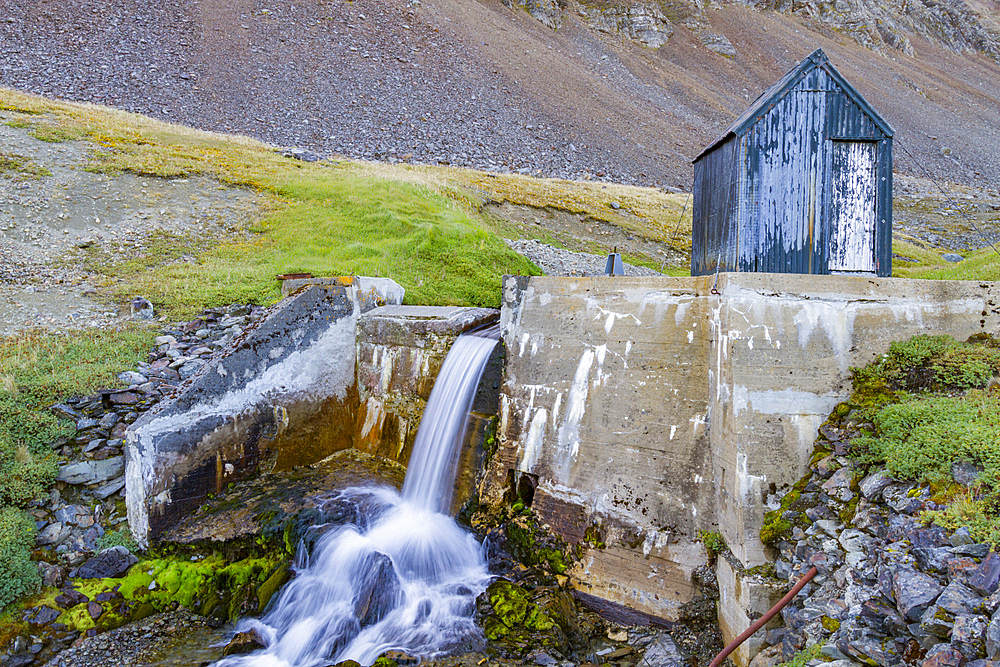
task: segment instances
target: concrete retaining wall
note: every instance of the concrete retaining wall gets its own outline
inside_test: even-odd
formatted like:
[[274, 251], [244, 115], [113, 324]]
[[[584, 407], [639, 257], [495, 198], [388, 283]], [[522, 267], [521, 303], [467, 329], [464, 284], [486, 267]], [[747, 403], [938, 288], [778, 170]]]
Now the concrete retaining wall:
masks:
[[[840, 276], [803, 276], [788, 274], [727, 274], [694, 278], [505, 278], [501, 322], [507, 357], [501, 397], [500, 448], [483, 488], [483, 498], [498, 502], [512, 473], [538, 476], [534, 507], [556, 531], [573, 543], [604, 542], [605, 548], [590, 548], [571, 579], [586, 592], [670, 619], [695, 592], [692, 573], [707, 558], [696, 539], [698, 530], [720, 530], [743, 568], [766, 562], [767, 555], [757, 536], [767, 505], [804, 474], [817, 429], [835, 405], [848, 396], [850, 367], [865, 365], [887, 349], [890, 342], [921, 333], [949, 334], [961, 339], [980, 331], [997, 332], [999, 288], [993, 284]], [[752, 591], [753, 582], [733, 583], [740, 575], [737, 567], [725, 577], [721, 621], [727, 636], [741, 632], [773, 594]], [[750, 645], [736, 658], [745, 664], [754, 648]]]

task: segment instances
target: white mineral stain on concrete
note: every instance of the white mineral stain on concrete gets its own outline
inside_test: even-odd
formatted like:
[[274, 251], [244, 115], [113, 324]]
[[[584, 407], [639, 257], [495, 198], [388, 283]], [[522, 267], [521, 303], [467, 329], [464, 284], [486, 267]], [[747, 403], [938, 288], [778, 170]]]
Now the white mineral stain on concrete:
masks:
[[[595, 357], [595, 350], [587, 349], [581, 355], [567, 399], [567, 407], [565, 420], [559, 430], [558, 444], [561, 451], [566, 452], [571, 460], [575, 460], [580, 447], [579, 434], [580, 423], [585, 411], [588, 388], [588, 379]], [[568, 471], [568, 461], [563, 460], [561, 468]]]
[[542, 446], [548, 414], [545, 408], [538, 408], [535, 413], [530, 423], [527, 435], [524, 440], [524, 445], [518, 457], [518, 468], [524, 472], [532, 472], [537, 464], [542, 452]]

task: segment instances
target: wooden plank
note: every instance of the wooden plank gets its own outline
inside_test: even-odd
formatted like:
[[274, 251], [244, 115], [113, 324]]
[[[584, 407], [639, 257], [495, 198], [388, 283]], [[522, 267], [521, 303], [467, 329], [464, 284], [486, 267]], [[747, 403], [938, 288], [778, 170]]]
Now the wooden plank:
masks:
[[832, 145], [832, 170], [831, 177], [832, 193], [831, 210], [833, 227], [829, 260], [830, 271], [853, 272], [875, 272], [875, 253], [874, 249], [876, 216], [876, 144], [872, 142], [834, 141]]

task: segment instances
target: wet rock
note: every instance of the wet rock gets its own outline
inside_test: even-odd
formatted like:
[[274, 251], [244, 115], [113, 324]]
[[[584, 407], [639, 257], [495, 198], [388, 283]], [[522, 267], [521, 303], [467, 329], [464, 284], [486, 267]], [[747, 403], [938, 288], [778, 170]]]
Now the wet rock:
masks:
[[360, 563], [353, 576], [358, 583], [353, 603], [355, 616], [363, 628], [378, 622], [397, 605], [402, 593], [401, 585], [390, 558], [384, 554], [374, 553]]
[[125, 461], [123, 456], [117, 456], [98, 461], [82, 461], [64, 466], [60, 469], [57, 480], [71, 484], [90, 484], [103, 483], [123, 475], [125, 470]]
[[97, 555], [89, 559], [77, 569], [75, 576], [79, 578], [112, 578], [119, 577], [125, 574], [131, 566], [138, 562], [138, 558], [133, 555], [125, 546], [116, 546], [102, 551]]
[[931, 576], [911, 570], [899, 570], [893, 576], [892, 593], [901, 614], [906, 618], [912, 621], [919, 621], [922, 615], [938, 597], [943, 588]]
[[236, 633], [223, 650], [223, 655], [228, 656], [248, 653], [267, 646], [267, 644], [255, 628], [249, 630]]
[[962, 667], [966, 661], [965, 657], [958, 649], [946, 643], [941, 643], [931, 648], [927, 653], [925, 658], [922, 663], [922, 667]]

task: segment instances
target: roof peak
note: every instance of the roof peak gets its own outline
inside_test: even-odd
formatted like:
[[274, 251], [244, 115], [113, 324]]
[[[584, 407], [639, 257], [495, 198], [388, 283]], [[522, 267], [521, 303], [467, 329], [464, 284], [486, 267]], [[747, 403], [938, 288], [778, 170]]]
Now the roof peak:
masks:
[[771, 106], [786, 95], [804, 76], [816, 69], [823, 69], [835, 82], [880, 128], [888, 136], [892, 136], [893, 130], [858, 92], [838, 71], [821, 48], [817, 48], [788, 71], [753, 101], [745, 111], [714, 141], [707, 146], [693, 161], [698, 160], [732, 135], [741, 133], [754, 124], [760, 115], [769, 111]]

